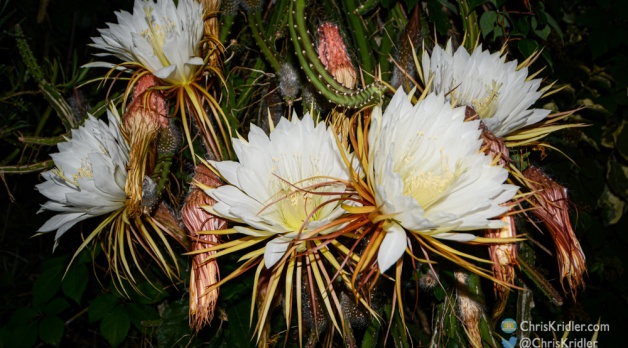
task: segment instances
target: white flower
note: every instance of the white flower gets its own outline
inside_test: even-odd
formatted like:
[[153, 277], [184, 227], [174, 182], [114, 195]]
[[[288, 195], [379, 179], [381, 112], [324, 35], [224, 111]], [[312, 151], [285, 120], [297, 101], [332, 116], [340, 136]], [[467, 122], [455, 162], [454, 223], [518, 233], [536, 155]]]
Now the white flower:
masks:
[[[306, 114], [301, 121], [294, 115], [292, 121], [282, 118], [269, 137], [258, 127], [251, 125], [248, 142], [242, 139], [233, 139], [233, 146], [240, 162], [226, 161], [211, 163], [230, 184], [206, 192], [217, 201], [212, 212], [222, 217], [248, 225], [234, 227], [238, 232], [256, 237], [277, 236], [266, 244], [264, 259], [266, 267], [270, 268], [282, 258], [289, 245], [300, 233], [302, 236], [331, 222], [345, 212], [339, 205], [340, 194], [346, 190], [345, 186], [334, 179], [349, 180], [349, 171], [343, 161], [331, 129], [320, 123], [316, 127], [310, 115]], [[322, 233], [328, 233], [332, 230], [326, 230]]]
[[448, 100], [453, 100], [456, 106], [471, 106], [479, 115], [483, 122], [492, 133], [499, 137], [503, 137], [523, 127], [534, 124], [544, 119], [551, 111], [543, 109], [528, 109], [543, 95], [542, 91], [537, 91], [542, 80], [536, 78], [527, 82], [528, 70], [526, 66], [518, 70], [516, 61], [505, 62], [506, 57], [497, 52], [492, 54], [477, 47], [470, 56], [462, 45], [454, 54], [450, 41], [444, 50], [437, 45], [433, 50], [432, 55], [424, 54], [422, 60], [422, 67], [426, 83], [432, 77], [432, 86], [430, 90], [440, 95], [446, 95]]
[[38, 232], [48, 232], [56, 230], [55, 243], [56, 248], [59, 239], [66, 231], [77, 223], [88, 218], [109, 213], [124, 207], [126, 199], [125, 186], [127, 176], [126, 167], [129, 161], [129, 148], [122, 136], [117, 118], [112, 113], [108, 112], [109, 124], [90, 115], [81, 127], [72, 130], [72, 138], [57, 145], [60, 152], [51, 155], [56, 167], [52, 170], [44, 172], [42, 175], [46, 181], [36, 186], [40, 193], [47, 197], [49, 201], [43, 204], [39, 212], [47, 210], [59, 212], [40, 227]]
[[384, 226], [387, 233], [380, 247], [378, 258], [379, 268], [383, 273], [402, 256], [406, 248], [406, 232], [430, 234], [437, 238], [464, 241], [474, 240], [475, 234], [451, 232], [501, 227], [503, 222], [491, 219], [507, 211], [507, 207], [499, 205], [513, 197], [517, 190], [516, 186], [503, 184], [509, 175], [505, 168], [491, 165], [491, 158], [480, 152], [481, 141], [478, 121], [464, 122], [464, 108], [452, 108], [442, 95], [429, 94], [427, 98], [413, 106], [400, 87], [383, 114], [380, 107], [374, 108], [369, 136], [369, 174], [373, 179], [377, 205], [383, 213], [392, 217]]
[[[101, 37], [92, 38], [93, 42], [92, 46], [108, 52], [95, 55], [100, 56], [114, 55], [119, 58], [125, 63], [135, 62], [140, 64], [159, 78], [172, 85], [179, 85], [188, 83], [195, 72], [203, 63], [203, 59], [196, 55], [195, 49], [203, 35], [203, 12], [202, 5], [194, 0], [180, 0], [177, 7], [172, 0], [157, 0], [155, 4], [152, 0], [135, 0], [133, 14], [124, 11], [116, 12], [118, 24], [108, 23], [109, 29], [99, 29]], [[116, 67], [115, 63], [95, 62], [84, 66], [88, 67]]]

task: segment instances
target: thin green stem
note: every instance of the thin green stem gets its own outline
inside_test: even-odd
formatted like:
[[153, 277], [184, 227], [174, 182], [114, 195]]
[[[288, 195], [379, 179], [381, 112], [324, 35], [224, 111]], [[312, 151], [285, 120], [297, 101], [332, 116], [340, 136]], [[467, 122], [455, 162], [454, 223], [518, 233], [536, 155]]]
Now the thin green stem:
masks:
[[280, 69], [280, 65], [277, 58], [278, 54], [274, 47], [269, 43], [266, 37], [262, 37], [266, 31], [265, 30], [262, 23], [260, 11], [252, 11], [248, 13], [249, 27], [258, 46], [270, 64], [273, 70], [277, 73]]
[[30, 164], [24, 165], [4, 166], [0, 166], [0, 174], [22, 174], [41, 171], [41, 170], [45, 170], [51, 168], [54, 164], [53, 160], [46, 160], [46, 161]]
[[471, 51], [474, 49], [479, 37], [480, 30], [478, 25], [478, 21], [477, 14], [475, 10], [471, 11], [467, 2], [467, 0], [459, 0], [459, 6], [463, 21], [463, 25], [465, 36], [464, 45], [467, 50]]
[[358, 8], [355, 0], [347, 0], [342, 2], [343, 8], [347, 14], [347, 18], [354, 42], [356, 43], [361, 69], [365, 71], [364, 78], [366, 84], [373, 82], [373, 78], [369, 74], [374, 74], [374, 58], [370, 46], [368, 38], [369, 36], [365, 29], [361, 16], [354, 14], [354, 11]]

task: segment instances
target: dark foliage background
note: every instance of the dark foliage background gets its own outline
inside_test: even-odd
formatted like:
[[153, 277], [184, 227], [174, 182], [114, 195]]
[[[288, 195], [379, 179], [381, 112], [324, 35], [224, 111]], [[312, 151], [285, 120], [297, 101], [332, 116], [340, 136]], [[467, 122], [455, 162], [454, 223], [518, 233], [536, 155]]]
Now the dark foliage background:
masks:
[[[63, 133], [62, 125], [40, 93], [17, 48], [15, 26], [19, 24], [45, 76], [77, 109], [88, 108], [104, 98], [107, 89], [97, 89], [97, 82], [75, 88], [97, 75], [99, 71], [84, 71], [79, 67], [92, 59], [93, 50], [87, 45], [106, 21], [115, 21], [114, 10], [132, 9], [133, 0], [0, 0], [0, 180], [0, 292], [3, 298], [0, 308], [0, 347], [35, 346], [201, 346], [249, 346], [250, 278], [231, 282], [221, 290], [218, 319], [206, 330], [194, 337], [187, 325], [187, 294], [184, 283], [160, 293], [146, 285], [146, 297], [122, 298], [111, 285], [95, 251], [96, 264], [92, 264], [90, 255], [86, 253], [65, 272], [68, 261], [78, 244], [81, 231], [87, 231], [94, 226], [88, 222], [70, 232], [76, 241], [69, 238], [52, 254], [53, 235], [31, 237], [50, 214], [36, 214], [44, 199], [33, 187], [41, 181], [37, 172], [17, 173], [25, 165], [48, 160], [48, 153], [57, 151], [54, 146], [24, 144], [22, 136], [55, 137]], [[587, 286], [575, 302], [567, 299], [562, 307], [553, 306], [542, 294], [535, 294], [534, 320], [569, 320], [610, 324], [610, 332], [601, 332], [598, 337], [601, 347], [612, 347], [622, 343], [628, 310], [628, 278], [625, 272], [628, 260], [628, 220], [624, 214], [628, 193], [628, 31], [627, 24], [628, 2], [620, 0], [546, 1], [513, 1], [478, 2], [483, 40], [489, 47], [500, 47], [503, 41], [502, 24], [508, 22], [511, 39], [509, 59], [525, 59], [535, 47], [544, 46], [544, 55], [533, 67], [548, 66], [540, 75], [570, 87], [542, 102], [561, 110], [587, 106], [570, 120], [590, 124], [586, 128], [563, 131], [553, 136], [552, 142], [576, 163], [555, 152], [533, 154], [539, 164], [570, 189], [573, 208], [572, 219], [586, 256], [588, 269]], [[536, 266], [558, 288], [554, 259], [539, 254]], [[445, 34], [451, 24], [440, 10], [444, 0], [437, 5], [429, 18], [430, 25]], [[508, 8], [509, 18], [496, 14], [482, 15], [496, 8]], [[537, 233], [536, 237], [542, 244], [552, 242]], [[231, 35], [245, 29], [235, 24]], [[222, 272], [226, 275], [231, 263], [227, 261]], [[181, 168], [182, 175], [190, 175], [188, 168]], [[405, 1], [407, 6], [414, 6], [417, 1]], [[382, 1], [383, 7], [393, 1]]]

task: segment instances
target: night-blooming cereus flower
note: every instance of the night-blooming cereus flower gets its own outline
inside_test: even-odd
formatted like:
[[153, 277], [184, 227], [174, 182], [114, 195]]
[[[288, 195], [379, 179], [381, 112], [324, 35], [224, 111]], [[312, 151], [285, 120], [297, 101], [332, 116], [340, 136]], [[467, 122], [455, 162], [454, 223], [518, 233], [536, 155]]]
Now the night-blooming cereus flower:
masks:
[[[168, 84], [173, 85], [185, 85], [192, 81], [195, 73], [204, 63], [202, 58], [196, 55], [196, 47], [203, 35], [203, 12], [202, 5], [194, 0], [180, 0], [177, 7], [172, 0], [136, 0], [132, 14], [125, 11], [116, 12], [118, 23], [109, 23], [107, 29], [99, 29], [101, 36], [93, 38], [92, 46], [107, 52], [95, 54], [99, 56], [113, 55], [123, 61], [122, 65], [132, 69], [138, 65], [143, 67]], [[87, 67], [103, 67], [114, 68], [116, 64], [104, 62], [96, 62], [85, 65]]]
[[516, 186], [504, 184], [509, 174], [503, 167], [492, 165], [492, 159], [480, 152], [481, 141], [478, 121], [464, 122], [464, 108], [453, 108], [443, 97], [432, 94], [413, 106], [404, 92], [399, 88], [383, 115], [380, 107], [374, 107], [369, 137], [369, 167], [368, 172], [374, 187], [377, 206], [382, 214], [389, 217], [383, 226], [387, 233], [380, 246], [378, 257], [379, 268], [383, 273], [402, 256], [407, 246], [406, 232], [429, 235], [441, 239], [468, 241], [476, 238], [474, 234], [456, 232], [501, 227], [503, 222], [492, 219], [506, 212], [508, 207], [500, 205], [513, 197], [517, 190]]
[[298, 237], [302, 238], [320, 228], [319, 233], [328, 233], [332, 230], [324, 227], [344, 213], [340, 205], [340, 198], [347, 188], [338, 180], [349, 181], [349, 170], [343, 161], [332, 131], [322, 123], [315, 125], [311, 116], [307, 113], [301, 121], [294, 115], [292, 121], [282, 118], [268, 137], [261, 129], [252, 125], [247, 141], [240, 139], [233, 139], [233, 146], [240, 162], [226, 161], [211, 163], [229, 183], [215, 189], [206, 189], [207, 193], [217, 201], [211, 212], [230, 220], [248, 225], [234, 227], [238, 232], [255, 237], [275, 237], [266, 244], [264, 256], [265, 266], [269, 268], [282, 258], [291, 242]]
[[118, 117], [108, 110], [108, 124], [89, 115], [81, 127], [72, 130], [72, 138], [58, 144], [59, 153], [50, 154], [57, 168], [41, 173], [46, 181], [36, 186], [40, 193], [50, 200], [43, 204], [39, 212], [47, 210], [59, 212], [39, 228], [38, 232], [48, 232], [56, 230], [55, 248], [60, 238], [66, 231], [77, 223], [88, 218], [106, 214], [125, 207], [126, 196], [125, 187], [127, 176], [126, 167], [129, 161], [129, 148], [120, 131]]
[[445, 96], [457, 106], [471, 106], [489, 130], [498, 137], [503, 137], [523, 127], [537, 123], [544, 119], [551, 111], [543, 109], [529, 109], [542, 95], [544, 90], [539, 91], [541, 80], [537, 79], [526, 81], [528, 77], [528, 67], [522, 67], [517, 71], [517, 61], [505, 62], [506, 57], [497, 52], [492, 54], [488, 51], [482, 50], [480, 46], [475, 49], [471, 55], [461, 46], [454, 52], [450, 41], [444, 49], [436, 45], [431, 55], [425, 53], [422, 58], [423, 75], [426, 82], [432, 79], [430, 91]]

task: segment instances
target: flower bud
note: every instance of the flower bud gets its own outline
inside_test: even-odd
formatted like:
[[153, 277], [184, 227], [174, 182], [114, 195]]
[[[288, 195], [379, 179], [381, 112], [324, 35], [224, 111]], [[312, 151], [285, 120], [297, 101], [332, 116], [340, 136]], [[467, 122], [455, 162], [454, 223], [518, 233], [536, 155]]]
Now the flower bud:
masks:
[[351, 89], [355, 87], [357, 81], [356, 72], [347, 52], [346, 46], [343, 40], [337, 25], [327, 22], [319, 26], [318, 31], [319, 36], [318, 51], [319, 58], [325, 67], [337, 81], [346, 87]]
[[[189, 314], [189, 321], [190, 327], [198, 331], [205, 325], [209, 323], [213, 318], [219, 292], [218, 287], [208, 291], [209, 287], [217, 283], [220, 277], [217, 259], [207, 259], [216, 252], [207, 252], [194, 255], [192, 259], [192, 270], [189, 288], [190, 295]], [[226, 221], [215, 216], [202, 209], [202, 205], [212, 205], [216, 202], [196, 186], [192, 186], [191, 192], [187, 197], [181, 215], [184, 224], [189, 231], [191, 242], [191, 251], [206, 249], [219, 243], [218, 236], [210, 234], [199, 234], [198, 231], [223, 229], [228, 225]], [[196, 167], [194, 180], [204, 185], [215, 188], [221, 185], [219, 178], [205, 165], [201, 164]]]
[[561, 285], [566, 293], [564, 281], [566, 278], [570, 294], [575, 298], [577, 294], [577, 288], [585, 286], [583, 276], [586, 269], [585, 256], [577, 239], [570, 223], [567, 189], [554, 181], [541, 170], [532, 165], [522, 173], [528, 182], [529, 188], [534, 193], [529, 200], [535, 208], [531, 212], [542, 221], [555, 243]]

